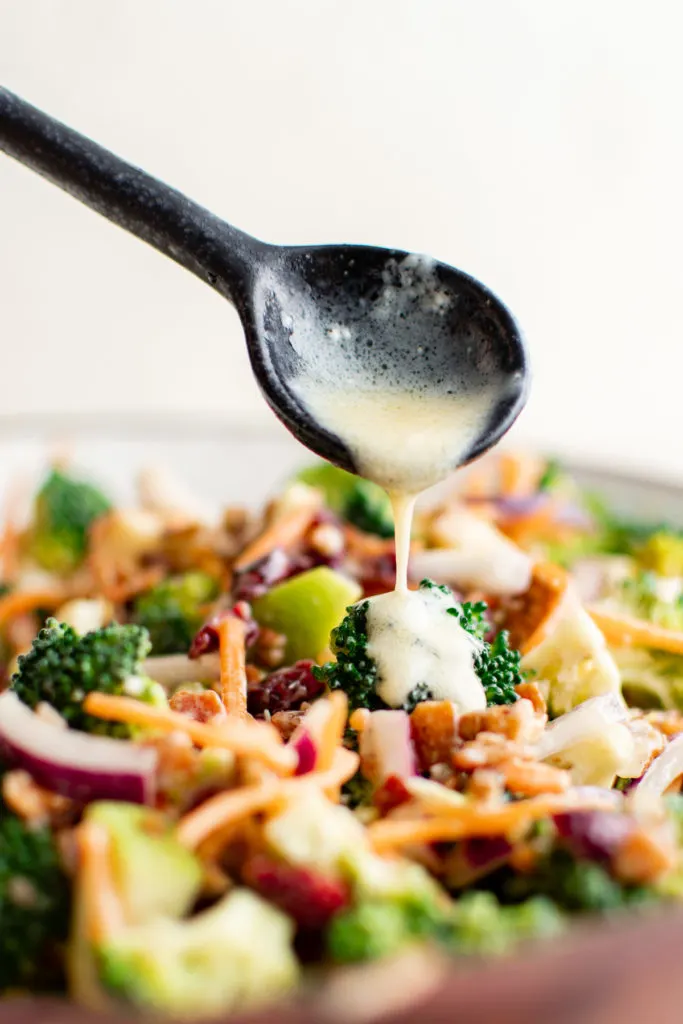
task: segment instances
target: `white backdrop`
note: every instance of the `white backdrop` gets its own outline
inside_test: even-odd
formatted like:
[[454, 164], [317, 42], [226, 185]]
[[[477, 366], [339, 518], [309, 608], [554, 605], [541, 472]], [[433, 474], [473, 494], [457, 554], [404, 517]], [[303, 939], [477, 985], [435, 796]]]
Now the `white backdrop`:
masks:
[[[680, 56], [683, 10], [675, 0], [571, 0], [116, 0], [0, 0], [0, 81], [258, 236], [284, 242], [356, 241], [427, 251], [480, 277], [512, 307], [527, 334], [535, 370], [534, 393], [518, 429], [541, 444], [683, 476], [681, 319], [683, 210], [683, 62]], [[0, 413], [76, 411], [176, 411], [212, 416], [268, 417], [250, 375], [236, 317], [226, 303], [189, 275], [7, 159], [0, 157]]]

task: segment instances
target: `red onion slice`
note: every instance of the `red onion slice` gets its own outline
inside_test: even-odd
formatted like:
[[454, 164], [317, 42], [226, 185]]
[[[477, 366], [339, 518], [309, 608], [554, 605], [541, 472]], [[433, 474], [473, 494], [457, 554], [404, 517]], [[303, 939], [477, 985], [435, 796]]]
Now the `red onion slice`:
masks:
[[15, 766], [27, 770], [37, 783], [53, 791], [81, 802], [103, 799], [120, 800], [138, 804], [151, 804], [154, 798], [157, 751], [124, 740], [95, 736], [58, 726], [39, 716], [19, 700], [14, 693], [8, 691], [0, 695], [0, 752]]
[[416, 774], [415, 752], [412, 744], [410, 719], [406, 712], [401, 710], [379, 710], [371, 713], [361, 735], [360, 751], [364, 775], [372, 780], [374, 786], [378, 787], [392, 775], [400, 779], [406, 779]]

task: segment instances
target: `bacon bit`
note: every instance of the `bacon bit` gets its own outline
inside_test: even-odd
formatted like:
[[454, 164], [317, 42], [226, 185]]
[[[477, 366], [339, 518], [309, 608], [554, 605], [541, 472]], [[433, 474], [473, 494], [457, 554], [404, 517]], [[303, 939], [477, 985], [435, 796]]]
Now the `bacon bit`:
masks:
[[603, 633], [607, 641], [612, 645], [646, 647], [676, 654], [683, 654], [683, 632], [669, 629], [635, 618], [617, 613], [604, 611], [595, 607], [588, 609], [593, 620]]
[[48, 588], [35, 591], [16, 591], [0, 598], [0, 625], [18, 616], [33, 612], [37, 609], [42, 608], [52, 610], [64, 602], [70, 595], [68, 589], [63, 586]]
[[359, 759], [353, 752], [340, 748], [336, 752], [333, 766], [325, 772], [312, 773], [285, 780], [269, 780], [259, 784], [221, 793], [209, 799], [179, 821], [176, 835], [180, 842], [191, 848], [195, 848], [216, 832], [231, 830], [243, 820], [278, 804], [297, 794], [304, 794], [307, 790], [300, 787], [314, 785], [326, 792], [330, 789], [338, 790], [357, 770]]
[[509, 632], [511, 646], [521, 649], [525, 653], [538, 645], [547, 634], [554, 616], [567, 590], [569, 577], [565, 570], [553, 563], [538, 563], [533, 567], [531, 583], [526, 593], [511, 598], [505, 603], [501, 602], [501, 621], [497, 624]]
[[243, 622], [234, 616], [228, 616], [220, 622], [218, 627], [219, 639], [221, 696], [228, 715], [245, 719], [247, 712], [247, 683], [245, 667], [246, 655], [245, 646], [246, 628]]
[[612, 861], [612, 870], [617, 877], [628, 884], [650, 884], [676, 867], [678, 860], [675, 845], [666, 837], [659, 836], [643, 829], [637, 829], [627, 835]]
[[297, 730], [304, 716], [305, 710], [282, 711], [277, 711], [271, 718], [271, 724], [277, 729], [283, 740], [288, 741]]
[[439, 763], [450, 763], [451, 757], [457, 738], [457, 719], [455, 705], [447, 701], [425, 701], [418, 704], [411, 715], [411, 731], [417, 759], [423, 771]]
[[181, 689], [175, 692], [169, 700], [169, 706], [172, 711], [185, 715], [198, 722], [202, 723], [215, 722], [226, 717], [226, 709], [219, 696], [214, 690], [206, 690], [199, 692]]
[[32, 825], [63, 824], [69, 820], [74, 808], [73, 802], [68, 798], [52, 792], [39, 786], [26, 771], [15, 769], [6, 773], [2, 780], [2, 795], [5, 803], [16, 815]]
[[77, 875], [85, 917], [85, 933], [92, 943], [99, 946], [125, 926], [123, 907], [115, 887], [110, 840], [105, 829], [93, 822], [82, 822], [76, 832], [79, 857], [79, 870]]
[[539, 855], [537, 850], [532, 843], [526, 842], [521, 842], [513, 845], [509, 859], [509, 863], [513, 870], [522, 874], [529, 874], [533, 872], [537, 864]]
[[570, 792], [563, 794], [547, 794], [494, 807], [485, 807], [476, 804], [446, 808], [437, 816], [427, 819], [403, 820], [387, 818], [368, 826], [368, 835], [376, 851], [382, 852], [416, 843], [426, 842], [455, 841], [470, 836], [510, 835], [520, 833], [536, 821], [577, 806], [609, 809], [611, 805], [608, 798], [585, 799], [578, 806], [575, 796]]
[[537, 682], [533, 681], [525, 681], [515, 687], [515, 691], [520, 699], [530, 701], [537, 715], [547, 717], [547, 705]]
[[233, 570], [240, 571], [263, 558], [276, 548], [288, 549], [301, 540], [318, 515], [318, 507], [314, 505], [295, 508], [278, 518], [273, 522], [243, 550], [234, 563]]
[[457, 730], [460, 738], [467, 741], [472, 740], [481, 732], [494, 733], [514, 741], [525, 743], [535, 741], [543, 730], [546, 720], [537, 715], [532, 704], [529, 700], [522, 698], [513, 704], [507, 705], [492, 706], [483, 711], [469, 712], [460, 716], [457, 725]]
[[571, 777], [569, 772], [555, 767], [531, 760], [524, 760], [520, 758], [513, 758], [498, 766], [498, 771], [502, 774], [507, 789], [514, 794], [530, 797], [537, 796], [543, 793], [560, 793], [565, 791], [570, 787]]
[[279, 733], [266, 723], [229, 717], [218, 725], [200, 723], [173, 711], [146, 704], [133, 698], [92, 692], [86, 696], [83, 706], [87, 713], [107, 720], [145, 726], [170, 732], [176, 731], [185, 732], [198, 747], [214, 746], [230, 750], [237, 755], [251, 757], [284, 774], [291, 774], [297, 765], [294, 752], [283, 746]]

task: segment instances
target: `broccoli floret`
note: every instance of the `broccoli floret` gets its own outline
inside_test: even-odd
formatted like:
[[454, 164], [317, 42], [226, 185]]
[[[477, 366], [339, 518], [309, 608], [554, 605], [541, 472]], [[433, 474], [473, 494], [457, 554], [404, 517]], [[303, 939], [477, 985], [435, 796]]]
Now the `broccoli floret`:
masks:
[[158, 917], [141, 926], [125, 928], [95, 950], [102, 983], [114, 995], [130, 1004], [177, 1018], [214, 1016], [235, 1009], [251, 1008], [283, 995], [294, 987], [298, 979], [298, 965], [291, 946], [293, 924], [284, 914], [247, 889], [234, 889], [214, 906], [186, 920], [180, 921]]
[[302, 470], [297, 476], [297, 480], [323, 492], [325, 502], [331, 510], [351, 524], [364, 531], [388, 538], [394, 536], [394, 525], [391, 504], [387, 494], [377, 485], [329, 464], [321, 463]]
[[58, 945], [65, 940], [68, 931], [70, 904], [68, 881], [63, 871], [53, 837], [47, 828], [30, 828], [0, 802], [0, 992], [17, 988], [46, 989], [60, 987], [62, 970], [58, 954]]
[[152, 703], [165, 702], [165, 696], [158, 684], [140, 675], [142, 663], [150, 648], [149, 637], [146, 630], [136, 625], [113, 624], [80, 636], [68, 625], [49, 619], [34, 641], [30, 651], [19, 657], [17, 671], [12, 677], [10, 687], [24, 703], [34, 709], [41, 701], [50, 704], [62, 715], [71, 727], [82, 731], [120, 736], [129, 736], [129, 728], [121, 724], [106, 723], [85, 713], [82, 707], [85, 696], [94, 690], [112, 694], [127, 694]]
[[509, 647], [509, 634], [505, 631], [500, 631], [491, 644], [486, 643], [481, 653], [475, 661], [475, 669], [484, 687], [488, 706], [513, 703], [518, 699], [515, 687], [521, 683], [523, 679], [520, 668], [521, 655], [519, 651]]
[[563, 910], [570, 912], [583, 912], [602, 913], [643, 903], [654, 898], [654, 891], [645, 887], [624, 885], [611, 876], [607, 869], [595, 861], [577, 858], [569, 851], [557, 845], [539, 862], [534, 871], [527, 874], [511, 875], [504, 880], [501, 891], [506, 900], [518, 901], [527, 899], [534, 895], [546, 897]]
[[376, 959], [392, 954], [413, 940], [437, 936], [447, 923], [444, 915], [436, 912], [433, 907], [398, 903], [388, 900], [368, 900], [336, 915], [327, 930], [326, 941], [328, 952], [333, 961], [339, 963], [352, 963]]
[[[360, 707], [376, 710], [387, 706], [377, 694], [377, 665], [368, 654], [368, 617], [369, 600], [348, 607], [346, 617], [331, 633], [331, 648], [337, 660], [314, 670], [315, 675], [333, 689], [342, 689], [347, 695], [351, 711]], [[420, 584], [420, 590], [438, 590], [454, 602], [446, 611], [456, 619], [462, 628], [478, 640], [481, 648], [475, 659], [475, 670], [485, 690], [488, 704], [513, 703], [518, 698], [514, 687], [522, 682], [519, 652], [510, 648], [507, 633], [500, 632], [491, 644], [482, 639], [490, 627], [486, 617], [487, 605], [483, 602], [457, 604], [449, 588], [425, 579]], [[433, 698], [427, 680], [416, 685], [409, 695], [404, 706], [411, 712], [419, 702]]]
[[134, 621], [148, 630], [154, 654], [161, 655], [187, 652], [194, 636], [204, 620], [206, 604], [218, 596], [218, 586], [216, 580], [205, 572], [190, 572], [168, 579], [142, 594], [135, 600], [132, 615]]
[[521, 942], [552, 937], [560, 933], [565, 927], [564, 915], [552, 901], [542, 896], [533, 896], [519, 904], [507, 906], [500, 903], [492, 893], [475, 891], [464, 894], [454, 906], [452, 922], [447, 941], [448, 947], [458, 955], [473, 956], [492, 956], [508, 953]]
[[89, 528], [95, 519], [107, 512], [111, 506], [109, 501], [101, 491], [90, 483], [73, 478], [57, 470], [52, 470], [35, 498], [34, 524], [30, 534], [29, 551], [41, 567], [54, 573], [65, 574], [74, 570], [82, 561], [86, 553]]
[[367, 653], [367, 615], [369, 604], [367, 600], [347, 608], [347, 615], [331, 633], [331, 647], [337, 661], [312, 669], [317, 678], [323, 681], [332, 689], [341, 689], [347, 694], [350, 711], [359, 708], [380, 709], [384, 704], [375, 692], [377, 677], [377, 666]]

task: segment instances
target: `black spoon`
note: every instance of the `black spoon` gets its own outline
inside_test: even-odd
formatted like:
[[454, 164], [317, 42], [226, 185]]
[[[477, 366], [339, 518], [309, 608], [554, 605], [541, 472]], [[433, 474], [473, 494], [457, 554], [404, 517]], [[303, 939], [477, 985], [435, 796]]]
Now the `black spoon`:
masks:
[[292, 388], [294, 379], [312, 362], [324, 368], [328, 352], [335, 357], [336, 377], [358, 381], [361, 368], [363, 384], [420, 391], [427, 399], [432, 391], [488, 388], [491, 409], [485, 427], [460, 462], [464, 464], [490, 448], [514, 422], [527, 397], [528, 362], [519, 330], [505, 306], [480, 283], [457, 269], [397, 250], [347, 245], [313, 246], [272, 246], [241, 232], [176, 191], [35, 108], [7, 90], [0, 88], [0, 149], [41, 174], [90, 207], [163, 252], [212, 286], [235, 306], [242, 321], [253, 371], [268, 404], [296, 437], [316, 453], [346, 469], [355, 471], [354, 459], [342, 440], [315, 420]]

